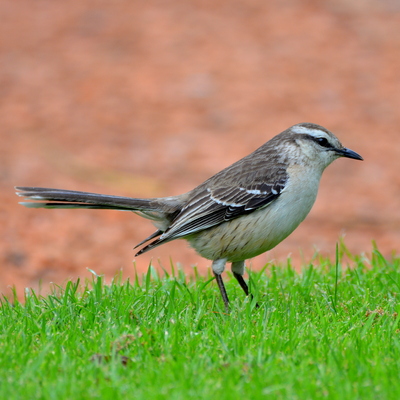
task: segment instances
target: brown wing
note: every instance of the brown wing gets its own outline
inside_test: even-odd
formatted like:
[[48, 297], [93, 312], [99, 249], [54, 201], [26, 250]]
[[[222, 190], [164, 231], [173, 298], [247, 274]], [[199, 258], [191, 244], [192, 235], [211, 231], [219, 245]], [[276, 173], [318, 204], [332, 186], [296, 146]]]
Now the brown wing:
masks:
[[260, 183], [254, 183], [246, 187], [227, 187], [209, 188], [205, 187], [201, 190], [197, 191], [195, 195], [174, 219], [168, 229], [159, 238], [152, 242], [141, 250], [138, 255], [155, 247], [163, 243], [201, 231], [250, 213], [267, 206], [278, 198], [285, 187], [287, 179], [281, 179], [272, 184]]

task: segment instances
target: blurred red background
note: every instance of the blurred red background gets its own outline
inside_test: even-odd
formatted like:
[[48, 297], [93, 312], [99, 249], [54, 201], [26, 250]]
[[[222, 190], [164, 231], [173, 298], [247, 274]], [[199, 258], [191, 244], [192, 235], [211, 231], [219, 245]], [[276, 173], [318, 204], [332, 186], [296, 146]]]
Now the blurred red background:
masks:
[[[400, 240], [400, 151], [399, 138], [400, 116], [400, 2], [387, 0], [263, 1], [214, 1], [194, 0], [189, 2], [122, 0], [115, 2], [81, 0], [65, 2], [0, 1], [0, 115], [1, 261], [0, 291], [10, 295], [10, 286], [15, 285], [19, 294], [28, 286], [48, 293], [50, 281], [61, 285], [67, 278], [90, 277], [89, 268], [110, 278], [122, 268], [125, 277], [134, 275], [133, 246], [154, 230], [149, 222], [129, 213], [106, 211], [50, 210], [27, 209], [18, 205], [13, 185], [56, 187], [130, 196], [146, 197], [172, 195], [187, 191], [224, 167], [244, 156], [287, 127], [300, 122], [316, 122], [333, 131], [345, 145], [364, 156], [365, 161], [337, 160], [324, 174], [318, 199], [310, 215], [297, 231], [272, 251], [253, 260], [251, 268], [259, 268], [269, 260], [284, 261], [290, 254], [296, 267], [310, 260], [316, 250], [333, 258], [336, 244], [342, 234], [352, 253], [370, 253], [374, 239], [385, 256], [398, 252]], [[182, 241], [175, 241], [135, 259], [137, 271], [145, 271], [151, 260], [157, 268], [161, 263], [168, 271], [171, 260], [189, 272], [195, 264], [203, 274], [210, 263], [198, 256]]]

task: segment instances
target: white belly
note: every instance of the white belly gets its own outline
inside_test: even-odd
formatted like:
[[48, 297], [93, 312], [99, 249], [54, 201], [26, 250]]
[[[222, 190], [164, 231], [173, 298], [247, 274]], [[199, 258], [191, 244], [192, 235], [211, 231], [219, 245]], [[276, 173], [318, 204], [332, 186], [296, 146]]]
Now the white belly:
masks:
[[194, 249], [202, 256], [211, 260], [225, 259], [231, 262], [242, 261], [256, 256], [270, 250], [292, 233], [305, 218], [311, 209], [315, 201], [319, 184], [320, 174], [311, 174], [304, 173], [303, 167], [295, 167], [300, 170], [291, 173], [299, 172], [300, 176], [307, 176], [307, 179], [296, 179], [296, 184], [290, 181], [278, 199], [263, 209], [257, 210], [252, 213], [203, 231], [186, 238]]

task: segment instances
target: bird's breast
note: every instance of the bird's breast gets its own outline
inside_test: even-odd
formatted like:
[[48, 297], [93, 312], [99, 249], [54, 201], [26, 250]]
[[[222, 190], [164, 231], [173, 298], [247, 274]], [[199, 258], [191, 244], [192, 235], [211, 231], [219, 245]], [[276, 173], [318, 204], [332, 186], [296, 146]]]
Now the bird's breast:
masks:
[[226, 259], [232, 262], [245, 260], [256, 256], [270, 250], [292, 233], [308, 214], [314, 204], [318, 190], [320, 174], [305, 173], [303, 166], [294, 166], [288, 170], [289, 174], [288, 183], [278, 198], [266, 207], [197, 233], [187, 238], [191, 246], [202, 256], [211, 260]]

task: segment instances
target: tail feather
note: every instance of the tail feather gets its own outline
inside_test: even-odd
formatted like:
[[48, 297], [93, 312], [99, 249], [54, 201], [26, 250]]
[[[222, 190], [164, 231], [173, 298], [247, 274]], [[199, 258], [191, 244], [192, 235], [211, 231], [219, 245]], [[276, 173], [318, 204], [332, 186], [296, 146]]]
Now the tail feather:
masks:
[[31, 202], [19, 202], [19, 204], [24, 206], [28, 208], [35, 208], [58, 209], [94, 209], [109, 210], [130, 211], [134, 211], [133, 209], [128, 207], [124, 208], [120, 206], [113, 206], [78, 203], [49, 202], [43, 202], [33, 201]]
[[[163, 231], [159, 230], [158, 230], [145, 239], [141, 241], [141, 242], [134, 246], [134, 250], [135, 249], [141, 246], [147, 242], [161, 235], [162, 235]], [[141, 250], [134, 256], [136, 256], [142, 253], [142, 250]]]
[[[162, 239], [162, 237], [159, 237], [149, 243], [141, 249], [135, 254], [135, 257], [140, 255], [146, 252], [151, 250], [156, 247], [160, 245], [170, 241], [174, 239]], [[139, 245], [135, 246], [135, 248], [138, 247], [143, 244], [152, 239], [157, 237], [158, 232], [156, 232], [156, 233], [140, 243]]]
[[17, 195], [28, 200], [39, 200], [35, 202], [21, 202], [22, 205], [33, 208], [75, 208], [98, 209], [108, 209], [134, 211], [142, 211], [169, 212], [163, 209], [163, 203], [158, 199], [140, 199], [120, 196], [106, 195], [84, 192], [58, 189], [31, 187], [16, 187]]
[[30, 208], [47, 208], [70, 209], [76, 208], [85, 209], [103, 209], [132, 211], [148, 219], [152, 220], [154, 225], [159, 229], [139, 244], [134, 248], [141, 246], [147, 242], [152, 241], [139, 251], [137, 255], [141, 254], [153, 248], [166, 241], [172, 240], [159, 238], [168, 227], [182, 207], [182, 201], [179, 196], [175, 197], [142, 199], [109, 195], [105, 195], [85, 192], [59, 189], [32, 187], [15, 187], [17, 195], [24, 198], [29, 201], [19, 203]]

